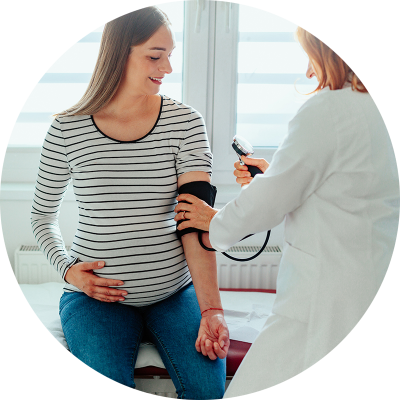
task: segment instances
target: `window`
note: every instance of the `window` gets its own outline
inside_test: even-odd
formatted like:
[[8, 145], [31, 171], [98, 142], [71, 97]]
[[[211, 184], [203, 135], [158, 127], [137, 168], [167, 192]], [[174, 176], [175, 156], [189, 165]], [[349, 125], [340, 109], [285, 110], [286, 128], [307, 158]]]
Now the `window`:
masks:
[[217, 2], [216, 7], [215, 59], [214, 92], [213, 149], [215, 160], [215, 182], [219, 184], [234, 183], [232, 172], [232, 163], [238, 158], [231, 148], [232, 137], [236, 134], [246, 137], [255, 148], [255, 156], [269, 160], [287, 132], [288, 123], [298, 109], [309, 97], [301, 93], [309, 93], [315, 89], [318, 83], [314, 77], [310, 82], [305, 76], [308, 62], [308, 58], [295, 39], [295, 25], [275, 15], [254, 8], [236, 4]]
[[[263, 157], [269, 160], [287, 130], [287, 124], [297, 110], [308, 97], [301, 94], [311, 92], [316, 86], [316, 82], [307, 82], [304, 75], [308, 59], [293, 36], [296, 26], [285, 20], [261, 10], [233, 3], [200, 0], [196, 1], [167, 3], [160, 6], [169, 16], [176, 39], [176, 48], [171, 59], [173, 71], [164, 81], [161, 92], [198, 110], [204, 116], [214, 157], [213, 183], [217, 185], [233, 185], [232, 164], [237, 158], [231, 147], [232, 138], [236, 134], [244, 136], [256, 147], [256, 157]], [[54, 114], [76, 103], [85, 91], [96, 61], [103, 26], [83, 38], [66, 52], [44, 75], [27, 100], [16, 123], [10, 140], [3, 171], [2, 182], [35, 182], [41, 144]]]
[[309, 93], [314, 90], [318, 83], [314, 77], [311, 84], [305, 76], [308, 62], [308, 58], [300, 45], [296, 42], [294, 33], [297, 26], [275, 15], [250, 7], [239, 5], [238, 10], [238, 33], [237, 70], [236, 133], [247, 138], [255, 147], [277, 147], [286, 133], [288, 123], [300, 106], [308, 97], [296, 92], [296, 88], [302, 93]]

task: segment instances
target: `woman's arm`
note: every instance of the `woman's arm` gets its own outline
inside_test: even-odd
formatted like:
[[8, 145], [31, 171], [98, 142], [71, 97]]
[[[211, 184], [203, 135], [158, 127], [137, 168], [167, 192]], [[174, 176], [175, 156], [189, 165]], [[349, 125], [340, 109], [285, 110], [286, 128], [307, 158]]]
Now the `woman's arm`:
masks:
[[111, 288], [108, 286], [118, 286], [124, 283], [119, 280], [104, 279], [96, 276], [92, 270], [104, 267], [104, 261], [86, 262], [81, 262], [75, 257], [71, 257], [66, 250], [59, 226], [58, 217], [63, 199], [71, 179], [62, 130], [62, 125], [56, 118], [50, 127], [43, 145], [31, 214], [31, 221], [33, 233], [40, 248], [51, 264], [66, 282], [71, 284], [83, 291], [89, 296], [102, 301], [122, 301], [127, 292]]
[[58, 219], [61, 205], [66, 191], [71, 179], [68, 162], [66, 156], [64, 139], [62, 135], [61, 124], [56, 118], [51, 125], [45, 138], [42, 150], [31, 213], [31, 223], [34, 236], [40, 248], [50, 263], [57, 271], [61, 275], [63, 279], [70, 266], [77, 262], [77, 258], [69, 256], [66, 250], [59, 226]]
[[[197, 233], [189, 233], [181, 237], [186, 258], [192, 278], [201, 312], [203, 312], [198, 338], [196, 342], [196, 349], [204, 355], [209, 357], [210, 359], [225, 358], [227, 354], [229, 346], [229, 332], [224, 317], [223, 311], [219, 310], [207, 310], [211, 308], [217, 308], [222, 309], [217, 277], [217, 269], [215, 253], [206, 251], [200, 246]], [[178, 178], [178, 187], [185, 183], [193, 181], [211, 181], [210, 176], [205, 172], [187, 172]], [[203, 237], [207, 245], [208, 239], [208, 233]]]

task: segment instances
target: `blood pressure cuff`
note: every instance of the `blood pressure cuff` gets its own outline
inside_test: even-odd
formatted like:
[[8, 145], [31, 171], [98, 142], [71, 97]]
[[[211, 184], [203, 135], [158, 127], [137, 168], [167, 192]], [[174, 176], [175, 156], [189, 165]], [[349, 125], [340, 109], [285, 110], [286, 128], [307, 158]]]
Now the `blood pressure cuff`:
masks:
[[[204, 181], [194, 181], [181, 185], [177, 192], [180, 194], [191, 194], [202, 200], [212, 207], [214, 206], [216, 196], [217, 192], [217, 188], [208, 182]], [[190, 227], [182, 230], [175, 230], [179, 238], [188, 233], [195, 232], [205, 232], [199, 229]], [[182, 221], [184, 220], [177, 221], [177, 227]]]

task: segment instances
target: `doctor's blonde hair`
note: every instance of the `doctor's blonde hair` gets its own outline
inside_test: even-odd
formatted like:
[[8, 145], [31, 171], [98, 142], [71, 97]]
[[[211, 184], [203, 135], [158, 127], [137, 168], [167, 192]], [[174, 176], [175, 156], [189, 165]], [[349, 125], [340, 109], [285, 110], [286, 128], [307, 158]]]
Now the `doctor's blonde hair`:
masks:
[[364, 85], [361, 81], [348, 65], [330, 48], [312, 34], [300, 27], [298, 27], [296, 31], [296, 36], [301, 45], [309, 57], [311, 61], [317, 68], [322, 76], [318, 76], [319, 84], [317, 88], [312, 93], [316, 92], [327, 86], [332, 90], [342, 89], [346, 82], [350, 82], [353, 90], [356, 90], [360, 92], [368, 92]]

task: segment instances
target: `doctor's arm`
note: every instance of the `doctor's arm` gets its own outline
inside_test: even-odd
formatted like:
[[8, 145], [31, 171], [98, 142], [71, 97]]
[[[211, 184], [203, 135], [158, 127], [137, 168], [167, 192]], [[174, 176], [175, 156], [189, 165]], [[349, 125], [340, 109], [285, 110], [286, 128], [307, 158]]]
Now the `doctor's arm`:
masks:
[[336, 138], [325, 123], [331, 118], [329, 107], [324, 106], [316, 111], [313, 106], [308, 105], [301, 110], [291, 122], [289, 126], [289, 132], [282, 144], [276, 152], [270, 164], [264, 173], [257, 175], [249, 184], [244, 186], [239, 195], [220, 210], [213, 209], [192, 196], [185, 194], [178, 196], [178, 201], [186, 201], [192, 204], [181, 203], [177, 206], [176, 211], [188, 210], [190, 219], [179, 225], [178, 229], [184, 229], [188, 227], [196, 227], [210, 232], [209, 237], [212, 247], [219, 251], [225, 251], [247, 235], [269, 230], [281, 223], [287, 214], [297, 209], [317, 190], [335, 169], [338, 157]]
[[[224, 318], [224, 314], [222, 310], [210, 310], [213, 309], [222, 309], [222, 305], [218, 285], [216, 260], [215, 253], [206, 251], [200, 246], [197, 233], [193, 232], [182, 236], [182, 242], [186, 259], [191, 275], [196, 294], [202, 315], [198, 336], [195, 344], [197, 351], [213, 360], [217, 358], [225, 358], [228, 352], [229, 346], [229, 332]], [[203, 181], [210, 182], [210, 176], [205, 172], [186, 172], [178, 178], [178, 187], [186, 183], [193, 181]], [[203, 235], [205, 244], [209, 246], [208, 233]]]

